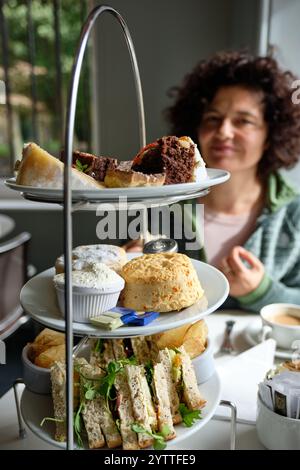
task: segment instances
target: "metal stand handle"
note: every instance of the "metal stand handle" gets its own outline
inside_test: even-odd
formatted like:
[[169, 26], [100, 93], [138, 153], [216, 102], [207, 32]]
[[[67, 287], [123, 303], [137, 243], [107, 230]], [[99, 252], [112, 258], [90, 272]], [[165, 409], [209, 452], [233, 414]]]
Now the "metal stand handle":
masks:
[[236, 446], [236, 436], [237, 416], [237, 412], [236, 405], [233, 403], [229, 401], [225, 400], [221, 400], [219, 404], [220, 406], [224, 406], [230, 408], [231, 412], [231, 423], [230, 442], [230, 450], [235, 450]]
[[71, 172], [74, 129], [76, 106], [79, 82], [83, 59], [88, 39], [97, 17], [106, 12], [114, 16], [121, 25], [126, 41], [130, 55], [133, 70], [138, 103], [140, 143], [141, 147], [145, 146], [146, 139], [145, 134], [145, 125], [143, 101], [141, 84], [137, 62], [132, 40], [126, 24], [124, 20], [118, 12], [109, 6], [101, 5], [96, 7], [92, 10], [83, 26], [73, 66], [70, 86], [66, 119], [65, 144], [65, 153], [66, 157], [64, 173], [64, 245], [65, 267], [65, 302], [66, 334], [66, 374], [67, 382], [66, 386], [67, 406], [67, 449], [72, 451], [74, 446], [73, 435], [73, 360], [72, 356], [73, 350], [73, 327], [71, 265], [72, 235], [72, 191]]
[[28, 436], [27, 435], [22, 418], [20, 409], [20, 405], [18, 391], [17, 389], [19, 384], [24, 384], [24, 380], [20, 378], [16, 379], [16, 380], [13, 385], [15, 402], [16, 406], [17, 416], [18, 420], [19, 432], [19, 439], [23, 439]]

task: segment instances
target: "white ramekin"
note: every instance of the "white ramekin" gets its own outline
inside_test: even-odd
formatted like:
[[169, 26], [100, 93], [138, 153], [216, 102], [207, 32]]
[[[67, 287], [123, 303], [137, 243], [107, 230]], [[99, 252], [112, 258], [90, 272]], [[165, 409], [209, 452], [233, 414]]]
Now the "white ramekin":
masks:
[[[113, 284], [115, 285], [108, 286], [101, 289], [87, 288], [83, 287], [73, 286], [72, 292], [73, 310], [73, 321], [81, 323], [89, 323], [89, 319], [95, 317], [104, 312], [116, 306], [118, 301], [121, 290], [124, 288], [125, 281], [121, 278]], [[64, 294], [65, 290], [63, 284], [54, 283], [58, 302], [59, 308], [63, 316], [65, 311]]]
[[212, 376], [215, 371], [215, 364], [213, 354], [213, 350], [212, 343], [208, 337], [207, 339], [207, 345], [205, 351], [198, 356], [192, 359], [192, 364], [193, 364], [198, 384], [204, 383]]

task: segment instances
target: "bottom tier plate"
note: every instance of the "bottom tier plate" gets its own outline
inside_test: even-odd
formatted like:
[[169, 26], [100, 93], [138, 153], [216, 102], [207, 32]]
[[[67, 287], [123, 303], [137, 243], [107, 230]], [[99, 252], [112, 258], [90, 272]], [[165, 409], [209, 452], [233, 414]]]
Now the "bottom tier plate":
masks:
[[[52, 399], [50, 395], [41, 395], [33, 393], [25, 388], [21, 398], [21, 411], [24, 422], [35, 435], [49, 444], [62, 449], [66, 449], [66, 444], [54, 440], [55, 423], [46, 421], [42, 428], [39, 423], [46, 417], [54, 417]], [[188, 428], [180, 424], [175, 426], [177, 437], [168, 443], [174, 448], [180, 442], [187, 438], [202, 428], [213, 416], [220, 401], [221, 387], [220, 378], [216, 372], [208, 381], [200, 385], [199, 388], [203, 396], [207, 401], [206, 407], [202, 411], [202, 419], [197, 421], [192, 427]]]

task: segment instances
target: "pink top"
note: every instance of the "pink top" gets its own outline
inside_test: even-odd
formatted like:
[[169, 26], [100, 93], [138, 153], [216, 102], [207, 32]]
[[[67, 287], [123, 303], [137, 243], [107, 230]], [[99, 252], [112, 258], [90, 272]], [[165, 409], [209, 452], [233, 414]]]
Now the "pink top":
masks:
[[205, 206], [204, 209], [204, 245], [207, 258], [207, 261], [214, 266], [218, 267], [222, 258], [226, 257], [234, 246], [244, 244], [254, 229], [257, 217], [256, 213], [251, 212], [239, 215], [229, 215], [212, 211]]

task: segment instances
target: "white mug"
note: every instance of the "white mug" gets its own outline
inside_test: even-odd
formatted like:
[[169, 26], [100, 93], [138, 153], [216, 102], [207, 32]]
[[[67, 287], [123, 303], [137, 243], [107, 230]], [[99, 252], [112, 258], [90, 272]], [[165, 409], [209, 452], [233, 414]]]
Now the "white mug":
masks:
[[[300, 305], [290, 304], [279, 303], [275, 304], [270, 304], [264, 307], [260, 310], [260, 314], [263, 323], [262, 336], [262, 341], [268, 337], [272, 337], [276, 341], [278, 346], [285, 349], [296, 349], [300, 350]], [[293, 325], [280, 323], [276, 322], [276, 316], [292, 314], [299, 318], [299, 325]]]

